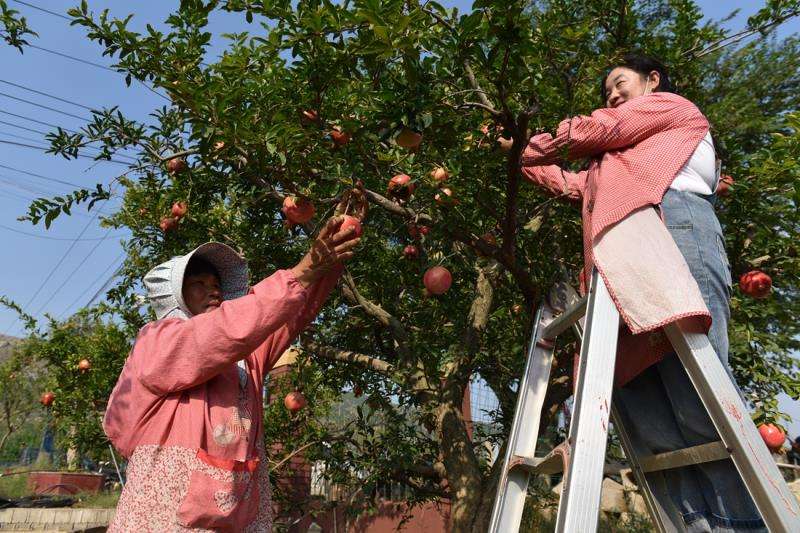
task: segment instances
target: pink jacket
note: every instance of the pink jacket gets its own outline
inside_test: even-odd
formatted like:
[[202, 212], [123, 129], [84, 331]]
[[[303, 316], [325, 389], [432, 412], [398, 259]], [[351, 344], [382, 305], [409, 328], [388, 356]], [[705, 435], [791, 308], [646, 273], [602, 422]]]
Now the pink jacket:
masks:
[[[582, 292], [595, 264], [593, 250], [607, 230], [641, 208], [659, 204], [677, 174], [689, 159], [709, 128], [708, 122], [694, 104], [677, 94], [657, 92], [627, 101], [616, 108], [598, 109], [589, 116], [580, 116], [561, 121], [554, 139], [549, 133], [533, 136], [523, 154], [523, 176], [557, 195], [563, 194], [571, 200], [582, 201], [584, 268], [581, 285]], [[616, 377], [617, 385], [621, 385], [658, 360], [669, 348], [662, 335], [649, 333], [650, 328], [640, 328], [635, 324], [648, 323], [662, 325], [686, 316], [708, 316], [707, 310], [700, 309], [694, 299], [668, 301], [661, 309], [671, 309], [667, 316], [644, 316], [633, 322], [625, 309], [620, 309], [621, 315], [635, 335], [624, 334], [620, 337]], [[620, 300], [614, 290], [634, 292], [623, 296], [634, 298], [650, 293], [669, 294], [669, 287], [645, 287], [627, 287], [631, 279], [613, 279], [606, 274], [624, 272], [624, 264], [634, 262], [624, 255], [638, 252], [627, 246], [607, 255], [610, 261], [619, 260], [619, 264], [610, 264], [609, 272], [601, 271], [619, 309]], [[568, 158], [593, 157], [587, 170], [576, 172], [565, 171], [553, 163], [562, 155]], [[687, 268], [676, 268], [672, 275], [682, 274], [693, 280]], [[686, 302], [692, 302], [691, 309], [686, 308]], [[677, 252], [677, 260], [682, 261], [682, 256]]]
[[[269, 522], [269, 487], [262, 440], [263, 378], [299, 332], [312, 321], [340, 277], [341, 268], [306, 289], [285, 269], [254, 285], [247, 296], [224, 302], [218, 309], [189, 319], [168, 318], [147, 324], [140, 332], [110, 398], [103, 426], [114, 446], [129, 459], [128, 479], [111, 531], [157, 531], [211, 528], [239, 531], [264, 529], [252, 527], [255, 521]], [[237, 360], [246, 361], [246, 372], [240, 373]]]
[[[601, 232], [639, 208], [649, 205], [657, 205], [681, 168], [685, 165], [709, 129], [708, 121], [693, 103], [674, 93], [655, 92], [626, 102], [615, 108], [600, 108], [588, 116], [578, 116], [560, 122], [555, 139], [548, 133], [533, 136], [522, 156], [523, 174], [526, 178], [546, 188], [555, 194], [567, 194], [570, 199], [581, 200], [584, 234], [585, 275], [590, 274], [592, 265], [591, 245]], [[570, 173], [553, 164], [563, 155], [570, 159], [592, 157], [588, 170]]]

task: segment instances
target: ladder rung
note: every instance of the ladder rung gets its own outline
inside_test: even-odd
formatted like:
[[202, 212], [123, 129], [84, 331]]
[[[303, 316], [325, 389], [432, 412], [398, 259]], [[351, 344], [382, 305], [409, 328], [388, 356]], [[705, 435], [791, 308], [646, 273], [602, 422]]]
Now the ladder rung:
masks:
[[731, 458], [730, 452], [721, 441], [718, 441], [668, 452], [642, 457], [638, 461], [643, 472], [653, 472], [709, 462]]
[[566, 441], [549, 452], [546, 456], [533, 458], [515, 455], [511, 458], [508, 466], [509, 470], [516, 468], [525, 470], [532, 474], [552, 475], [564, 471], [564, 465], [568, 462], [569, 452]]
[[543, 330], [542, 338], [551, 340], [566, 330], [583, 317], [586, 311], [588, 296], [584, 295], [576, 304], [570, 307], [548, 324]]

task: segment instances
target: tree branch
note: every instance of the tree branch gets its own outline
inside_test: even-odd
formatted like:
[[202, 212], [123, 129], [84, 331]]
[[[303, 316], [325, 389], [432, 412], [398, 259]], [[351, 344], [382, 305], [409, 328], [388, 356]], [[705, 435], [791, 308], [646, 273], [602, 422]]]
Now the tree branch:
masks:
[[391, 374], [394, 370], [394, 366], [390, 363], [371, 356], [320, 344], [310, 340], [305, 340], [301, 343], [305, 349], [317, 356], [331, 361], [344, 362], [357, 364], [363, 367], [386, 375]]

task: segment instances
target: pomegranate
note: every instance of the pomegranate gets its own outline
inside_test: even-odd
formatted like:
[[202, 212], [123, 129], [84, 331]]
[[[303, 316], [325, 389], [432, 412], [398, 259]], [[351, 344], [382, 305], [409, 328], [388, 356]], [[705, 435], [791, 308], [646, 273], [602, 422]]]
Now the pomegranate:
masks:
[[778, 427], [771, 423], [769, 424], [763, 424], [758, 427], [759, 432], [762, 438], [769, 449], [773, 451], [779, 451], [785, 441], [785, 433]]
[[508, 139], [503, 137], [499, 137], [498, 139], [498, 143], [501, 150], [501, 151], [506, 152], [510, 151], [512, 147], [513, 143], [513, 139]]
[[405, 127], [398, 133], [395, 139], [396, 143], [400, 146], [407, 149], [416, 149], [420, 144], [422, 140], [422, 134], [414, 131], [409, 128]]
[[299, 391], [293, 391], [286, 395], [284, 402], [285, 407], [292, 413], [296, 413], [307, 405], [307, 401], [304, 395]]
[[91, 362], [87, 359], [85, 358], [80, 360], [78, 364], [78, 368], [82, 374], [86, 372], [92, 368]]
[[387, 195], [395, 199], [406, 200], [414, 193], [415, 185], [410, 176], [403, 174], [398, 174], [390, 179], [388, 186], [388, 190]]
[[721, 175], [715, 192], [716, 195], [724, 197], [728, 196], [730, 192], [730, 188], [734, 183], [734, 179], [729, 175]]
[[223, 141], [216, 141], [213, 146], [214, 150], [218, 151], [223, 149], [225, 146], [225, 142]]
[[441, 167], [436, 167], [430, 174], [431, 178], [438, 183], [441, 183], [445, 181], [449, 178], [449, 173], [445, 168]]
[[178, 219], [173, 217], [166, 217], [162, 218], [159, 225], [162, 231], [166, 233], [167, 232], [174, 231], [178, 226]]
[[181, 158], [172, 158], [167, 163], [167, 170], [171, 173], [175, 174], [181, 172], [186, 169], [187, 165], [185, 159]]
[[437, 203], [442, 206], [447, 206], [459, 204], [459, 200], [453, 197], [452, 189], [448, 188], [442, 188], [439, 193], [435, 195], [434, 199]]
[[353, 216], [349, 215], [344, 215], [344, 219], [340, 227], [339, 231], [345, 231], [351, 227], [355, 230], [351, 238], [357, 238], [361, 236], [363, 232], [363, 228], [359, 219]]
[[427, 270], [424, 275], [423, 282], [428, 292], [433, 295], [441, 295], [448, 291], [452, 283], [452, 275], [447, 268], [440, 266], [436, 266]]
[[419, 255], [419, 251], [417, 247], [413, 245], [407, 245], [403, 250], [403, 256], [407, 259], [416, 259]]
[[431, 229], [427, 226], [422, 225], [418, 226], [419, 235], [425, 235], [429, 234], [430, 230]]
[[42, 394], [39, 401], [43, 406], [48, 407], [52, 405], [55, 399], [55, 394], [49, 391]]
[[288, 221], [293, 224], [303, 224], [311, 220], [315, 213], [315, 207], [307, 198], [294, 196], [288, 196], [284, 198], [282, 210]]
[[171, 210], [171, 214], [176, 218], [181, 218], [186, 215], [187, 211], [188, 211], [188, 207], [186, 202], [175, 202], [172, 206]]
[[354, 396], [357, 397], [357, 398], [362, 396], [363, 394], [363, 390], [359, 385], [355, 385], [353, 389]]
[[523, 310], [523, 306], [520, 304], [514, 304], [511, 309], [513, 314], [517, 315], [521, 314]]
[[304, 121], [309, 122], [318, 122], [319, 120], [319, 116], [317, 111], [313, 110], [303, 110], [302, 113], [302, 117]]
[[763, 272], [758, 270], [754, 270], [746, 273], [741, 276], [739, 282], [740, 287], [743, 293], [757, 299], [765, 298], [770, 294], [772, 286], [772, 281], [770, 276]]
[[338, 147], [343, 146], [350, 142], [351, 137], [349, 133], [344, 132], [338, 127], [330, 131], [329, 135], [333, 141], [334, 145]]

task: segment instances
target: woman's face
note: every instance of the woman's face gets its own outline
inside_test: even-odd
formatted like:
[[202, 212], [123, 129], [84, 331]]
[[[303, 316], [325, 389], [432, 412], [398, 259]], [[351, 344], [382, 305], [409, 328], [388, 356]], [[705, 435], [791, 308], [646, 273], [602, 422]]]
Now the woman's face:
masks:
[[652, 71], [648, 76], [644, 76], [633, 70], [625, 67], [616, 67], [610, 72], [605, 81], [606, 97], [606, 107], [614, 108], [625, 102], [637, 97], [652, 92], [654, 88], [658, 87], [660, 79], [660, 74], [656, 71]]

